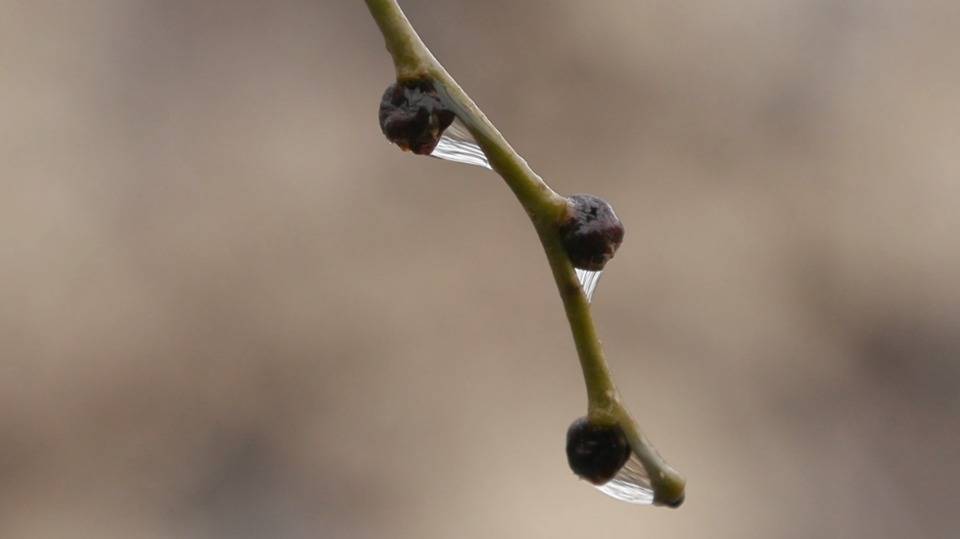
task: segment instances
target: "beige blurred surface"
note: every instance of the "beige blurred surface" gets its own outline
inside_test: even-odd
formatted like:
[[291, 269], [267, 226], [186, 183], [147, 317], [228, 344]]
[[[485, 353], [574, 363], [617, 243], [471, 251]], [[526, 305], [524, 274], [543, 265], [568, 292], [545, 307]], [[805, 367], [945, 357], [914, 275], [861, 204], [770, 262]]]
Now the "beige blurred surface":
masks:
[[562, 450], [565, 428], [586, 406], [568, 327], [535, 234], [500, 179], [480, 169], [402, 154], [383, 140], [376, 123], [376, 104], [393, 71], [380, 36], [361, 1], [2, 1], [0, 22], [0, 537], [379, 538], [675, 537], [680, 538], [947, 538], [960, 533], [956, 485], [960, 477], [960, 153], [960, 5], [955, 2], [720, 1], [687, 3], [656, 1], [401, 2], [429, 45], [539, 173], [561, 192], [592, 192], [611, 200], [627, 227], [626, 242], [599, 285], [594, 314], [622, 394], [659, 450], [688, 477], [687, 502], [680, 510], [639, 508], [608, 499], [571, 475]]

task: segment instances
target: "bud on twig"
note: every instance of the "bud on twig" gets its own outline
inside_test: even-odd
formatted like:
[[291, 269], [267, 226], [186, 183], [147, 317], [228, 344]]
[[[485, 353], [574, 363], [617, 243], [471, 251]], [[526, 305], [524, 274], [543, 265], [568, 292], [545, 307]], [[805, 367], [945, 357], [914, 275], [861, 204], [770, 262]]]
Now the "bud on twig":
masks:
[[605, 265], [613, 256], [624, 239], [624, 227], [610, 205], [604, 200], [593, 195], [577, 194], [567, 198], [568, 207], [559, 227], [560, 238], [568, 256], [575, 267], [586, 270], [597, 271], [602, 270]]
[[613, 478], [629, 459], [632, 450], [623, 431], [618, 425], [604, 425], [591, 422], [588, 417], [581, 417], [573, 422], [568, 430], [566, 449], [569, 466], [578, 476], [596, 485], [601, 485]]
[[454, 121], [455, 115], [443, 102], [437, 93], [431, 80], [424, 79], [406, 81], [399, 81], [388, 87], [382, 97], [379, 109], [379, 123], [385, 136], [404, 150], [409, 150], [416, 154], [427, 155], [432, 153], [445, 129]]

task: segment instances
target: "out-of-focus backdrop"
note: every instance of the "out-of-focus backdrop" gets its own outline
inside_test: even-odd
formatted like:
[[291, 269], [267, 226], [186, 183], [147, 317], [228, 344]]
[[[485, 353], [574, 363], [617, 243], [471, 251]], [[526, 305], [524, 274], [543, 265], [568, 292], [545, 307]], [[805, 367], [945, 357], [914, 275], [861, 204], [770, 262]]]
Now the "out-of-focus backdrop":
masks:
[[611, 200], [627, 227], [626, 242], [602, 279], [593, 310], [625, 402], [662, 453], [689, 478], [687, 502], [680, 510], [638, 508], [606, 498], [568, 471], [562, 446], [567, 425], [586, 410], [581, 377], [562, 309], [537, 239], [508, 189], [489, 171], [405, 154], [385, 142], [376, 123], [376, 105], [393, 72], [380, 35], [360, 1], [5, 0], [0, 23], [0, 536], [6, 538], [526, 538], [530, 537], [849, 538], [955, 537], [960, 527], [956, 488], [960, 475], [960, 53], [960, 4], [953, 1], [413, 1], [401, 2], [427, 43], [535, 168], [560, 192], [591, 192]]

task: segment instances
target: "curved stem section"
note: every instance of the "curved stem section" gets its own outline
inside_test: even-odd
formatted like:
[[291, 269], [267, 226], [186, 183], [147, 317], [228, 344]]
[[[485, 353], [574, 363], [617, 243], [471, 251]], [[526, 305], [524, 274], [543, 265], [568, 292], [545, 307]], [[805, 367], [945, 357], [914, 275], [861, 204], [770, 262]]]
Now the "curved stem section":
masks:
[[529, 166], [426, 47], [395, 0], [365, 0], [385, 39], [387, 49], [393, 58], [398, 80], [427, 77], [433, 80], [438, 89], [485, 153], [492, 168], [500, 175], [530, 216], [544, 249], [560, 294], [576, 346], [588, 393], [588, 415], [597, 420], [620, 424], [626, 433], [632, 447], [653, 481], [656, 503], [672, 505], [683, 499], [684, 479], [668, 465], [639, 431], [634, 420], [620, 403], [619, 396], [611, 377], [593, 321], [589, 304], [576, 277], [575, 271], [561, 245], [556, 226], [566, 209], [566, 200], [551, 189]]
[[420, 75], [425, 75], [428, 68], [438, 64], [417, 33], [412, 30], [412, 26], [395, 0], [366, 0], [367, 5], [385, 39], [387, 50], [391, 54], [397, 71], [398, 79], [414, 78]]

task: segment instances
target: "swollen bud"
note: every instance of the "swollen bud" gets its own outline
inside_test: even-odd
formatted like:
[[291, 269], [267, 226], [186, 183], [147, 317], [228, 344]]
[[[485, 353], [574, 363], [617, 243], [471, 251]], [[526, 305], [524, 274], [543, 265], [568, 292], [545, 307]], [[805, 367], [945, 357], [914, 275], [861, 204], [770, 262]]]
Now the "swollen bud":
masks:
[[570, 468], [580, 477], [596, 485], [602, 485], [614, 478], [630, 457], [631, 449], [622, 429], [616, 425], [603, 425], [591, 422], [586, 416], [573, 421], [567, 432], [566, 452]]
[[567, 208], [559, 226], [560, 239], [569, 258], [576, 268], [593, 271], [600, 271], [613, 256], [623, 240], [624, 232], [623, 224], [606, 201], [593, 195], [579, 194], [567, 197]]
[[399, 81], [389, 86], [382, 97], [379, 109], [379, 122], [383, 133], [389, 140], [402, 148], [421, 155], [428, 155], [432, 153], [445, 129], [454, 121], [456, 115], [442, 101], [436, 91], [432, 82], [426, 79]]

